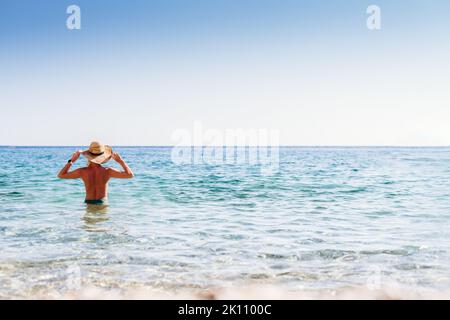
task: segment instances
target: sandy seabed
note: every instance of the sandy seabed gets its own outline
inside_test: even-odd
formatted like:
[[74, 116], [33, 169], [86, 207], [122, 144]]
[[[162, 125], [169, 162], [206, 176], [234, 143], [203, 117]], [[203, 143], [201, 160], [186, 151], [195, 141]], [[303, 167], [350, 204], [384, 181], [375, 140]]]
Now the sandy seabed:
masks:
[[126, 290], [119, 290], [90, 287], [69, 291], [61, 294], [55, 291], [43, 292], [36, 292], [34, 295], [27, 298], [34, 299], [91, 300], [119, 300], [123, 299], [138, 300], [148, 299], [161, 300], [351, 300], [355, 299], [360, 300], [413, 300], [420, 299], [445, 300], [450, 299], [450, 292], [444, 292], [432, 289], [413, 289], [393, 287], [389, 287], [378, 289], [369, 289], [365, 287], [350, 287], [337, 290], [307, 290], [289, 291], [272, 286], [251, 286], [237, 288], [231, 287], [200, 290], [183, 290], [175, 292], [164, 291], [147, 288], [138, 288]]

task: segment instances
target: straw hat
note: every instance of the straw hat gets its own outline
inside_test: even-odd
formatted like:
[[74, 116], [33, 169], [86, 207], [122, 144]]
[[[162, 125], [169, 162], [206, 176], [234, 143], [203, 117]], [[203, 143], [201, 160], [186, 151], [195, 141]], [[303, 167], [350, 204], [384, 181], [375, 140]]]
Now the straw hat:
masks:
[[107, 163], [105, 162], [109, 161], [112, 155], [112, 148], [97, 141], [92, 141], [88, 149], [82, 152], [83, 155], [91, 162], [98, 164]]

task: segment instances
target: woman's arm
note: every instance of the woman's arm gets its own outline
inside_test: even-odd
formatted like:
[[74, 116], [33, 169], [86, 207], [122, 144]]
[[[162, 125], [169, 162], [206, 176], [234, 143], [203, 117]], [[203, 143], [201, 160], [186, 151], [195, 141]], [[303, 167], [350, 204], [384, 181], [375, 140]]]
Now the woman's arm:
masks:
[[63, 179], [74, 179], [81, 178], [81, 169], [77, 169], [71, 172], [69, 172], [69, 170], [72, 165], [79, 157], [81, 153], [81, 151], [76, 151], [72, 156], [70, 160], [61, 170], [58, 174], [58, 178]]
[[134, 174], [127, 164], [125, 162], [118, 153], [113, 153], [112, 155], [112, 159], [113, 159], [122, 167], [124, 171], [119, 171], [113, 168], [109, 168], [108, 173], [109, 173], [109, 177], [122, 179], [126, 179], [133, 178]]

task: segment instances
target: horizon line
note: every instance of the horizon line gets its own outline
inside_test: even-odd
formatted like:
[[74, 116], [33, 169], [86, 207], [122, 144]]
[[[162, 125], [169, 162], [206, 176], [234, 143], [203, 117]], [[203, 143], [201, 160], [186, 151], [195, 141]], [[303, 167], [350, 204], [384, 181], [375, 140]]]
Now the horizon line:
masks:
[[[450, 148], [450, 145], [277, 145], [279, 146], [267, 145], [256, 146], [250, 145], [204, 145], [200, 146], [188, 145], [180, 145], [182, 146], [174, 145], [112, 145], [112, 147], [119, 148], [168, 148], [181, 147], [179, 148], [188, 147], [255, 147], [273, 147], [290, 148], [288, 147], [297, 148]], [[88, 147], [88, 145], [0, 145], [0, 148], [67, 148]]]

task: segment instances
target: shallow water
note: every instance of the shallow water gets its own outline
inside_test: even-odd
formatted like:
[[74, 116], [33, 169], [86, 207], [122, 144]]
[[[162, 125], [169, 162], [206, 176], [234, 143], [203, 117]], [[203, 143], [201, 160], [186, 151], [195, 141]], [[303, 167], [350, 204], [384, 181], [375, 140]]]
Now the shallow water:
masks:
[[[116, 148], [137, 174], [134, 180], [115, 180], [110, 183], [109, 207], [94, 211], [83, 204], [84, 190], [81, 180], [57, 180], [56, 175], [76, 148], [20, 148], [0, 147], [0, 298], [48, 296], [53, 297], [89, 287], [122, 292], [144, 288], [157, 292], [171, 293], [253, 285], [271, 285], [287, 292], [315, 290], [331, 292], [340, 288], [359, 287], [376, 290], [385, 286], [405, 287], [419, 292], [429, 290], [450, 291], [450, 148], [281, 148], [279, 172], [263, 175], [258, 165], [176, 165], [171, 162], [170, 148]], [[75, 167], [86, 164], [84, 160], [79, 160]]]

